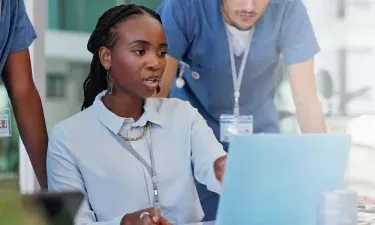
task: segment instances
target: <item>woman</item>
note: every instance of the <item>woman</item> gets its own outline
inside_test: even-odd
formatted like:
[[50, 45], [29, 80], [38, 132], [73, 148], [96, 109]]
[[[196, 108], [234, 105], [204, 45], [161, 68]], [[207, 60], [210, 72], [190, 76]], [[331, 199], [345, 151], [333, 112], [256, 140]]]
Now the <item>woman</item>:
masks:
[[[155, 92], [160, 91], [159, 84], [165, 69], [167, 49], [166, 38], [159, 16], [153, 11], [142, 6], [130, 5], [121, 5], [110, 9], [101, 16], [88, 43], [88, 49], [93, 55], [90, 72], [84, 84], [84, 96], [83, 111], [56, 125], [51, 133], [47, 158], [48, 184], [50, 190], [80, 190], [87, 196], [77, 217], [77, 224], [119, 224], [123, 225], [134, 224], [169, 224], [167, 220], [181, 224], [194, 222], [198, 222], [204, 217], [195, 186], [193, 174], [198, 181], [206, 185], [210, 190], [220, 193], [220, 183], [226, 159], [222, 146], [218, 143], [212, 131], [198, 112], [188, 103], [175, 99], [150, 98]], [[195, 166], [192, 172], [191, 162]]]

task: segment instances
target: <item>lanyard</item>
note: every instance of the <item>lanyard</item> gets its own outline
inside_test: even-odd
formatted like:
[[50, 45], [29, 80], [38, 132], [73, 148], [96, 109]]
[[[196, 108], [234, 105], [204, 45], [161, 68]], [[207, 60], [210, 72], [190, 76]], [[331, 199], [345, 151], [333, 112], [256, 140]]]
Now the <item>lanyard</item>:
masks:
[[239, 73], [237, 74], [234, 56], [233, 44], [232, 44], [229, 32], [227, 29], [227, 34], [228, 40], [229, 50], [231, 65], [232, 75], [234, 90], [234, 114], [235, 116], [239, 116], [239, 104], [240, 90], [244, 72], [246, 64], [248, 59], [248, 55], [249, 53], [252, 40], [252, 32], [254, 31], [250, 31], [249, 35], [249, 39], [246, 45], [246, 48], [242, 58], [242, 61], [240, 67]]
[[150, 175], [152, 179], [153, 193], [153, 207], [158, 208], [160, 208], [160, 202], [158, 190], [157, 185], [156, 169], [155, 168], [154, 158], [152, 145], [151, 138], [151, 124], [149, 124], [149, 130], [147, 133], [148, 141], [148, 145], [150, 152], [150, 156], [151, 166], [147, 163], [145, 159], [137, 153], [135, 149], [131, 146], [131, 144], [123, 139], [119, 136], [116, 136], [116, 138], [120, 143], [125, 148], [141, 163], [145, 166]]

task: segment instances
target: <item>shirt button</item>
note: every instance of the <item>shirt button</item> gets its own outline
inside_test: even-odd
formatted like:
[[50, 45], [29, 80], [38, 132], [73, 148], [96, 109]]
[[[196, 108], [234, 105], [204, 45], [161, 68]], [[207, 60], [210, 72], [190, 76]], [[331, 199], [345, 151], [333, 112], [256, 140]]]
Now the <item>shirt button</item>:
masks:
[[194, 71], [192, 74], [192, 77], [197, 80], [198, 79], [200, 79], [200, 74], [199, 73]]

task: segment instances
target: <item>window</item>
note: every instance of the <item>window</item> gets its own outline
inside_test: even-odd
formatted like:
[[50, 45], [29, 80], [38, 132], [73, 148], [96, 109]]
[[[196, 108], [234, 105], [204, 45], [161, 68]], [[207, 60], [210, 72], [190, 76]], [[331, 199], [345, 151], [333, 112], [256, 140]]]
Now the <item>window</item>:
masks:
[[102, 13], [108, 9], [116, 5], [116, 0], [55, 0], [48, 0], [49, 6], [48, 5], [49, 14], [49, 28], [62, 30], [77, 31], [92, 32], [95, 26], [97, 21]]
[[72, 31], [77, 31], [92, 32], [100, 16], [108, 9], [116, 5], [130, 3], [147, 6], [155, 11], [162, 1], [160, 0], [48, 0], [48, 12], [49, 16], [48, 23], [48, 27], [51, 29], [67, 30]]
[[159, 6], [161, 2], [161, 0], [131, 0], [127, 2], [140, 5], [143, 5], [154, 10], [158, 10], [157, 9]]
[[47, 74], [47, 97], [50, 98], [62, 98], [66, 97], [66, 76], [61, 74]]

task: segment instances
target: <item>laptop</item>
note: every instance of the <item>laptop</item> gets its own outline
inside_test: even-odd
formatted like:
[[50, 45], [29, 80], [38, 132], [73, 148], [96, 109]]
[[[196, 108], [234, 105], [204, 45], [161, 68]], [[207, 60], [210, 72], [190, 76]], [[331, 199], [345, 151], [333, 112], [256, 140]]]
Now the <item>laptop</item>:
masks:
[[262, 134], [247, 136], [236, 136], [230, 145], [226, 170], [223, 182], [223, 191], [219, 203], [215, 225], [316, 225], [316, 208], [320, 192], [340, 189], [344, 188], [344, 178], [351, 140], [349, 135], [323, 134], [295, 135], [281, 134]]
[[32, 208], [37, 208], [39, 213], [41, 214], [45, 221], [45, 224], [50, 225], [73, 225], [76, 214], [80, 207], [83, 200], [84, 196], [81, 192], [73, 191], [67, 192], [41, 192], [22, 196], [22, 200], [25, 206]]

